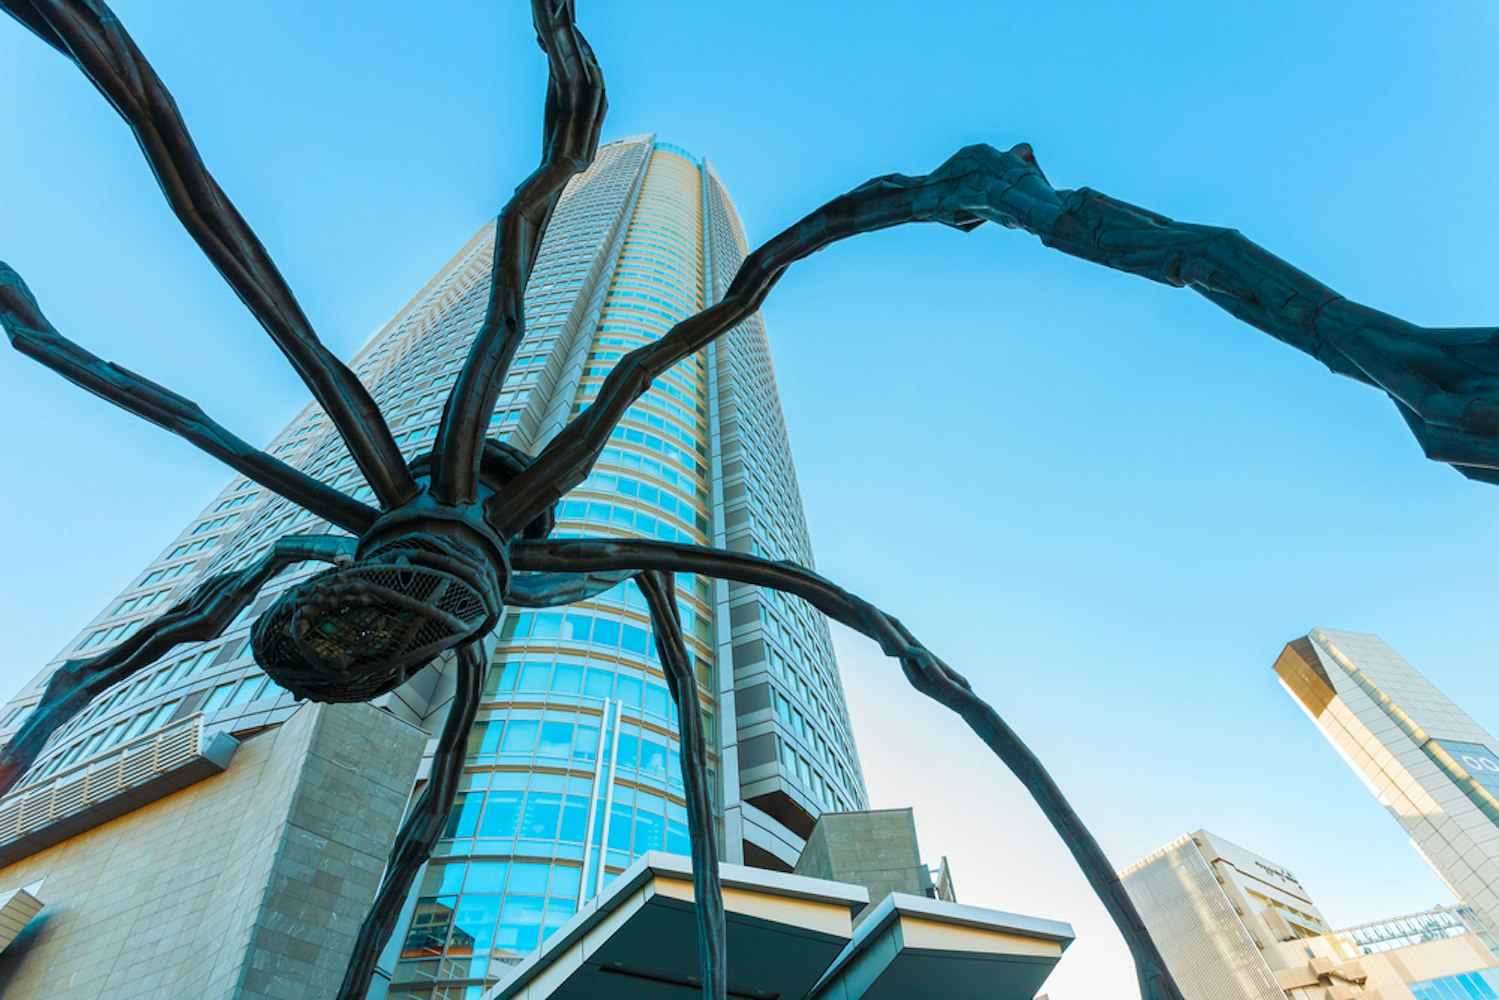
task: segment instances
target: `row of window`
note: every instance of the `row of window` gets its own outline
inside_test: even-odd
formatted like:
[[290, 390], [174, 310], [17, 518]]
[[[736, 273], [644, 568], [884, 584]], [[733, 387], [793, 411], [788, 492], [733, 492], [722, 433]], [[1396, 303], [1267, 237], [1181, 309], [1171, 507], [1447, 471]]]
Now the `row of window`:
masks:
[[[636, 856], [652, 850], [689, 854], [690, 844], [684, 808], [655, 794], [617, 785], [607, 816], [607, 833], [603, 797], [596, 795], [577, 795], [537, 789], [492, 788], [486, 792], [459, 792], [440, 836], [445, 842], [440, 857], [492, 854], [512, 855], [519, 839], [537, 845], [566, 843], [583, 846], [591, 807], [595, 812], [591, 847], [602, 843], [610, 850]], [[635, 801], [646, 795], [655, 802]]]
[[609, 289], [631, 289], [647, 293], [660, 292], [665, 293], [667, 302], [691, 310], [696, 309], [699, 297], [696, 288], [696, 282], [689, 279], [681, 279], [663, 274], [653, 269], [641, 269], [622, 267], [617, 270]]
[[[650, 408], [659, 409], [674, 418], [692, 438], [679, 438], [706, 455], [706, 447], [699, 438], [706, 433], [706, 423], [696, 415], [697, 406], [692, 413], [668, 399], [662, 397], [662, 393], [686, 399], [686, 394], [673, 386], [668, 382], [663, 382], [661, 390], [649, 392], [631, 408], [623, 419], [644, 423], [655, 428], [661, 428], [662, 424], [657, 423], [661, 418], [650, 413]], [[669, 424], [666, 429], [671, 430]]]
[[[617, 281], [610, 288], [610, 302], [614, 305], [622, 305], [630, 308], [643, 309], [649, 312], [659, 312], [662, 316], [677, 317], [684, 317], [696, 311], [696, 307], [677, 297], [668, 298], [643, 291], [637, 291], [622, 286], [636, 283]], [[641, 302], [648, 302], [671, 309], [671, 312], [664, 312], [637, 304]]]
[[486, 686], [486, 701], [494, 701], [511, 694], [542, 694], [552, 696], [576, 696], [602, 700], [615, 699], [637, 712], [656, 717], [666, 724], [674, 720], [675, 714], [664, 679], [622, 665], [612, 668], [592, 666], [562, 661], [556, 663], [528, 658], [521, 661], [509, 661], [492, 670]]
[[172, 591], [168, 588], [129, 598], [121, 602], [110, 614], [111, 616], [128, 613], [128, 612], [153, 606], [163, 599]]
[[259, 492], [253, 492], [229, 498], [218, 504], [214, 509], [216, 512], [241, 507], [250, 503], [259, 497]]
[[188, 554], [205, 550], [217, 544], [220, 537], [215, 537], [181, 544], [172, 549], [164, 558], [170, 560]]
[[[596, 501], [570, 500], [561, 505], [562, 516], [569, 521], [612, 525], [643, 536], [652, 536], [671, 542], [695, 543], [701, 540], [658, 517], [622, 504], [613, 504]], [[699, 518], [698, 532], [707, 532], [706, 518]]]
[[[487, 894], [472, 896], [419, 897], [395, 972], [396, 981], [413, 982], [456, 979], [482, 980], [489, 972], [491, 956], [509, 965], [535, 949], [543, 939], [577, 912], [575, 899], [563, 896], [539, 897], [520, 895], [503, 896]], [[479, 998], [483, 986], [439, 986], [435, 996], [447, 1000]], [[394, 1000], [412, 997], [434, 998], [433, 992], [394, 987], [389, 995]]]
[[507, 617], [501, 629], [500, 641], [521, 640], [528, 638], [586, 643], [607, 649], [619, 649], [643, 659], [655, 661], [656, 653], [650, 630], [643, 627], [585, 614], [546, 611], [515, 613]]
[[131, 718], [122, 719], [109, 728], [101, 730], [78, 742], [28, 776], [28, 783], [37, 781], [79, 762], [86, 760], [110, 749], [117, 745], [166, 725], [183, 700], [179, 698], [147, 709]]
[[804, 788], [811, 792], [825, 811], [847, 811], [853, 807], [803, 754], [785, 740], [777, 738], [781, 764], [789, 773], [794, 773]]
[[695, 274], [690, 274], [681, 264], [681, 258], [674, 254], [661, 254], [654, 251], [641, 251], [633, 245], [620, 252], [618, 270], [631, 272], [650, 271], [665, 276], [668, 271], [693, 285], [697, 284]]
[[206, 669], [214, 658], [223, 650], [216, 646], [205, 650], [196, 651], [176, 663], [163, 668], [152, 674], [139, 675], [132, 683], [122, 685], [108, 697], [99, 700], [73, 723], [74, 728], [83, 728], [95, 718], [99, 718], [149, 692], [163, 689], [179, 680]]
[[[699, 368], [699, 355], [694, 354], [678, 362], [665, 372], [655, 377], [647, 393], [641, 399], [647, 402], [658, 400], [663, 393], [703, 415], [707, 412], [700, 402], [700, 389], [696, 383], [702, 378]], [[580, 412], [586, 402], [592, 399], [599, 386], [585, 383], [580, 390], [580, 399], [573, 412]], [[614, 371], [610, 365], [587, 369], [583, 374], [584, 378], [606, 378]], [[660, 329], [650, 327], [649, 339], [654, 340], [659, 336]], [[619, 324], [605, 324], [602, 328], [624, 329]]]
[[[842, 787], [836, 797], [841, 800], [853, 797], [848, 775], [828, 746], [822, 733], [807, 723], [803, 715], [792, 706], [789, 700], [772, 686], [771, 690], [774, 712], [785, 726], [799, 737], [810, 747], [816, 748], [814, 753], [821, 761], [823, 767], [835, 773], [835, 782], [841, 782]], [[834, 793], [821, 794], [821, 789], [826, 785], [832, 788], [814, 768], [811, 787], [819, 791], [819, 798], [825, 798]], [[799, 767], [797, 773], [806, 781]]]
[[579, 488], [583, 490], [592, 490], [610, 497], [618, 496], [637, 497], [643, 502], [671, 514], [684, 523], [698, 525], [698, 530], [706, 532], [708, 528], [706, 518], [700, 514], [700, 504], [706, 501], [693, 502], [657, 485], [627, 476], [594, 469]]
[[[176, 698], [157, 706], [151, 706], [87, 737], [37, 770], [30, 780], [37, 780], [66, 767], [104, 752], [119, 744], [164, 726], [184, 699]], [[265, 674], [256, 674], [239, 680], [224, 683], [214, 687], [197, 711], [207, 715], [224, 708], [246, 704], [277, 690]], [[190, 658], [171, 671], [165, 671], [146, 679], [151, 690], [164, 688], [163, 678], [183, 676], [185, 667], [190, 669], [217, 649], [199, 658]], [[136, 685], [110, 699], [106, 709], [146, 691], [146, 687]], [[90, 714], [103, 715], [103, 710]]]
[[695, 474], [700, 478], [705, 478], [708, 470], [705, 465], [693, 455], [669, 441], [664, 440], [660, 435], [647, 433], [634, 427], [616, 426], [610, 434], [610, 439], [636, 445], [640, 445], [665, 456], [684, 469]]
[[1408, 987], [1417, 1000], [1499, 1000], [1499, 967], [1491, 967], [1473, 972], [1432, 979], [1412, 984]]
[[164, 580], [178, 577], [190, 571], [197, 565], [197, 560], [188, 562], [165, 568], [152, 571], [146, 575], [138, 586], [146, 586]]
[[661, 480], [703, 503], [707, 500], [707, 492], [699, 483], [684, 476], [676, 469], [650, 456], [612, 446], [606, 446], [602, 450], [595, 469], [605, 465], [617, 466], [626, 469], [641, 472], [648, 476]]
[[120, 623], [115, 625], [97, 630], [86, 637], [76, 648], [81, 651], [116, 641], [134, 633], [144, 622], [144, 617]]
[[538, 764], [550, 762], [564, 765], [574, 760], [590, 764], [598, 757], [599, 726], [554, 719], [542, 720], [522, 719], [496, 720], [476, 722], [469, 734], [467, 757], [471, 764], [491, 764], [535, 759]]
[[[795, 662], [804, 665], [804, 669], [793, 669], [791, 661], [770, 643], [766, 643], [766, 658], [772, 675], [784, 683], [795, 696], [799, 704], [810, 709], [825, 726], [820, 731], [828, 733], [838, 740], [849, 760], [856, 760], [846, 715], [841, 709], [843, 702], [841, 694], [835, 695], [821, 675], [806, 666], [809, 662], [803, 653]], [[829, 704], [840, 706], [836, 721]]]

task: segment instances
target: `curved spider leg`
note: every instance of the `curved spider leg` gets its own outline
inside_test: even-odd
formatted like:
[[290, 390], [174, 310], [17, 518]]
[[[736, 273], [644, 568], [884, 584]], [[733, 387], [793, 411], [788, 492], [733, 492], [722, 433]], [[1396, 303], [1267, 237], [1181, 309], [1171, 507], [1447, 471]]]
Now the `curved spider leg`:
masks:
[[482, 698], [487, 663], [480, 643], [471, 643], [459, 649], [457, 684], [454, 698], [433, 755], [429, 779], [401, 825], [375, 899], [358, 932], [346, 974], [337, 996], [338, 1000], [363, 1000], [369, 988], [379, 956], [389, 939], [418, 871], [426, 863], [449, 815], [464, 770], [466, 742]]
[[1395, 401], [1428, 456], [1480, 481], [1499, 482], [1499, 328], [1424, 328], [1350, 301], [1232, 230], [1177, 222], [1087, 189], [1055, 190], [1041, 171], [1029, 146], [1023, 143], [1003, 152], [987, 145], [966, 146], [929, 175], [878, 177], [827, 203], [747, 256], [721, 301], [679, 323], [663, 337], [624, 356], [606, 378], [594, 402], [548, 443], [532, 466], [486, 504], [489, 520], [507, 533], [584, 480], [616, 423], [657, 377], [752, 314], [791, 263], [844, 238], [910, 222], [938, 222], [967, 232], [987, 221], [1031, 233], [1052, 249], [1169, 285], [1188, 286], [1239, 319], [1316, 358], [1333, 371], [1381, 388]]
[[566, 183], [590, 164], [594, 158], [607, 105], [602, 72], [588, 44], [576, 27], [572, 0], [532, 0], [533, 17], [539, 41], [549, 65], [542, 158], [540, 165], [517, 189], [499, 215], [496, 225], [490, 293], [485, 316], [446, 404], [433, 449], [436, 462], [431, 491], [441, 501], [454, 504], [472, 503], [476, 498], [481, 456], [490, 418], [510, 364], [524, 336], [524, 293], [548, 224]]
[[686, 646], [674, 591], [673, 575], [668, 572], [646, 571], [636, 577], [649, 607], [656, 644], [672, 697], [678, 710], [683, 780], [690, 838], [704, 1000], [725, 1000], [727, 995], [726, 974], [726, 920], [720, 878], [716, 828], [708, 780], [706, 750], [696, 672]]
[[895, 174], [878, 177], [829, 202], [756, 249], [744, 260], [725, 294], [717, 303], [679, 322], [662, 337], [625, 355], [610, 371], [594, 400], [541, 450], [534, 463], [486, 503], [486, 519], [503, 534], [511, 534], [584, 480], [627, 408], [648, 391], [654, 379], [742, 322], [755, 312], [792, 263], [845, 238], [915, 221], [938, 222], [966, 232], [985, 220], [951, 206], [965, 180], [964, 164], [951, 161], [922, 178]]
[[628, 570], [693, 573], [767, 587], [802, 598], [824, 614], [875, 640], [886, 654], [898, 660], [912, 687], [956, 712], [1020, 780], [1064, 842], [1133, 953], [1142, 996], [1148, 1000], [1182, 1000], [1149, 933], [1102, 850], [1037, 757], [991, 706], [977, 696], [967, 681], [919, 643], [898, 620], [810, 570], [788, 561], [773, 562], [742, 553], [675, 543], [620, 539], [602, 540], [571, 539], [517, 542], [511, 549], [516, 569], [552, 572], [602, 572]]
[[130, 126], [174, 214], [287, 358], [340, 433], [382, 506], [393, 507], [415, 495], [417, 487], [376, 403], [355, 375], [319, 340], [302, 308], [256, 235], [204, 165], [170, 92], [104, 0], [0, 0], [2, 8], [76, 64]]
[[363, 533], [374, 521], [379, 512], [250, 445], [208, 417], [197, 404], [125, 368], [103, 360], [61, 335], [42, 313], [29, 289], [15, 271], [0, 261], [0, 322], [15, 348], [93, 394], [182, 437], [241, 474], [336, 525], [355, 533]]
[[49, 678], [41, 698], [15, 736], [0, 749], [0, 795], [12, 789], [41, 752], [51, 735], [104, 690], [157, 661], [174, 647], [186, 642], [206, 642], [220, 635], [253, 600], [262, 587], [284, 568], [306, 561], [343, 562], [353, 559], [355, 539], [343, 536], [295, 535], [280, 538], [266, 555], [243, 570], [217, 575], [197, 587], [190, 595], [108, 651], [91, 658], [65, 661]]
[[1003, 153], [989, 146], [968, 146], [953, 157], [970, 178], [952, 203], [956, 210], [1037, 236], [1045, 247], [1163, 284], [1192, 289], [1236, 318], [1317, 359], [1333, 371], [1383, 390], [1395, 403], [1429, 458], [1450, 464], [1476, 481], [1499, 482], [1499, 327], [1426, 328], [1349, 300], [1231, 229], [1179, 222], [1086, 188], [1058, 190], [1045, 178], [1030, 147], [1022, 143]]

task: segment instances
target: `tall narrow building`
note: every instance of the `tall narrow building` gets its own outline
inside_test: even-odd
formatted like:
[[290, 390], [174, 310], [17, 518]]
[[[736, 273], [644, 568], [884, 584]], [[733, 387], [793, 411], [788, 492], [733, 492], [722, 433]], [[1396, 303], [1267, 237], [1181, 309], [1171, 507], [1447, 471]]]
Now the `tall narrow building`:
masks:
[[[433, 859], [420, 878], [382, 965], [381, 991], [406, 1000], [476, 995], [648, 850], [687, 852], [687, 837], [673, 713], [640, 591], [627, 583], [595, 599], [555, 610], [507, 613], [492, 640], [487, 692], [469, 742], [466, 778]], [[527, 292], [527, 333], [491, 420], [491, 436], [534, 452], [591, 402], [615, 362], [721, 296], [746, 252], [743, 231], [721, 182], [707, 163], [647, 135], [610, 143], [568, 188], [551, 223]], [[721, 581], [681, 577], [677, 597], [699, 676], [724, 860], [789, 872], [820, 813], [866, 808], [866, 795], [827, 625], [801, 600]], [[811, 564], [810, 545], [763, 329], [757, 316], [663, 376], [621, 421], [591, 476], [560, 503], [557, 536], [640, 536], [715, 546]], [[278, 593], [316, 571], [307, 566], [281, 576], [221, 638], [174, 650], [155, 667], [105, 692], [55, 737], [18, 790], [0, 804], [0, 860], [13, 865], [144, 807], [224, 766], [221, 737], [267, 745], [300, 707], [254, 665], [249, 626]], [[486, 306], [493, 226], [482, 229], [360, 353], [352, 365], [376, 397], [408, 459], [431, 449], [442, 407]], [[129, 635], [211, 575], [247, 565], [283, 534], [326, 532], [327, 524], [247, 481], [237, 478], [0, 713], [0, 740], [14, 732], [61, 661], [96, 654]], [[363, 499], [371, 494], [323, 413], [310, 405], [269, 446], [270, 453]], [[378, 703], [390, 714], [357, 722], [377, 727], [390, 717], [433, 734], [452, 695], [444, 660]], [[38, 894], [69, 893], [72, 911], [87, 911], [90, 890], [58, 860]], [[158, 762], [179, 746], [177, 763], [132, 777], [128, 763], [148, 750]], [[79, 782], [120, 762], [108, 789]], [[320, 747], [320, 729], [306, 727], [296, 746]], [[83, 812], [61, 803], [76, 785], [87, 802]], [[321, 767], [297, 788], [339, 780]], [[224, 852], [237, 834], [222, 829]]]
[[1286, 689], [1408, 833], [1414, 846], [1468, 908], [1491, 947], [1499, 937], [1499, 742], [1377, 636], [1318, 629], [1288, 643], [1273, 667]]

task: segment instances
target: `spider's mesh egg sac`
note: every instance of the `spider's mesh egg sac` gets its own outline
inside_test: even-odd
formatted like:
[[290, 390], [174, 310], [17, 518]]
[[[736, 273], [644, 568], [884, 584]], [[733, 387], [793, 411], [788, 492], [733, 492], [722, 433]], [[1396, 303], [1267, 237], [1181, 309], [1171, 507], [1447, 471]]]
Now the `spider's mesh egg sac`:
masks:
[[276, 682], [297, 696], [321, 702], [363, 702], [394, 689], [442, 652], [485, 633], [492, 626], [500, 610], [498, 581], [488, 563], [435, 540], [406, 538], [376, 550], [351, 565], [327, 570], [286, 591], [256, 622], [251, 636], [256, 661]]

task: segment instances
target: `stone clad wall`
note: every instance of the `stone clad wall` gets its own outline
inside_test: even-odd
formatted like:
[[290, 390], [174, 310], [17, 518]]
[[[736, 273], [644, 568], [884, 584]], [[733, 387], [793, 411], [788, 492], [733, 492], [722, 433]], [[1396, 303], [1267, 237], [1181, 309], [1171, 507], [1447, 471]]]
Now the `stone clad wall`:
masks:
[[825, 813], [818, 819], [795, 869], [795, 874], [858, 885], [868, 889], [871, 909], [893, 891], [923, 896], [930, 887], [925, 866], [921, 863], [912, 809], [889, 809], [844, 813]]
[[369, 705], [305, 705], [280, 727], [246, 740], [225, 772], [0, 870], [0, 894], [43, 880], [35, 891], [46, 907], [0, 957], [0, 994], [8, 1000], [127, 1000], [170, 997], [298, 1000], [330, 994], [338, 985], [360, 919], [372, 899], [426, 742], [422, 732]]

